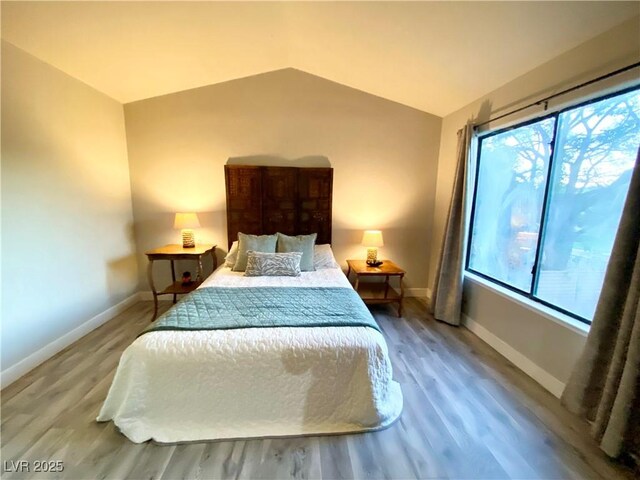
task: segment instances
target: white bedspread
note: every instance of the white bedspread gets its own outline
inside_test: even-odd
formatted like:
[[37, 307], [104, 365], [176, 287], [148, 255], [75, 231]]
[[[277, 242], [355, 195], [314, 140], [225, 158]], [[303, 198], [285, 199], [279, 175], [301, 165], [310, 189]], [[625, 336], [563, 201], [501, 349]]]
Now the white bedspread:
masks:
[[[130, 440], [137, 443], [152, 439], [162, 443], [214, 439], [341, 433], [379, 429], [390, 425], [402, 412], [402, 395], [400, 387], [392, 378], [392, 369], [385, 340], [379, 332], [367, 327], [279, 327], [205, 331], [157, 331], [140, 336], [124, 351], [108, 395], [98, 417], [98, 421], [113, 421]], [[284, 286], [291, 287], [325, 286], [351, 288], [341, 269], [327, 269], [303, 273], [301, 277], [247, 277], [221, 266], [199, 288], [214, 287]]]

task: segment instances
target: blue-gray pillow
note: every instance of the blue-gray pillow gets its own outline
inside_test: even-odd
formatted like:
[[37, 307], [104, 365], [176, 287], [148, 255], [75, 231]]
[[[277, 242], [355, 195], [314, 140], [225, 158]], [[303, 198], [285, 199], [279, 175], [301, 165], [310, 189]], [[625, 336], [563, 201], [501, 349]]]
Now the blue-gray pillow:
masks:
[[232, 270], [237, 272], [241, 271], [245, 271], [247, 263], [247, 252], [252, 251], [268, 253], [275, 253], [277, 240], [277, 235], [263, 235], [261, 236], [238, 233], [238, 249], [237, 258]]
[[302, 252], [302, 257], [300, 266], [302, 271], [314, 271], [314, 248], [317, 236], [316, 233], [308, 235], [288, 236], [281, 233], [277, 233], [278, 240], [277, 243], [277, 252], [281, 253], [294, 252]]
[[247, 263], [244, 276], [301, 276], [300, 264], [302, 253], [298, 252], [282, 253], [265, 253], [249, 251]]

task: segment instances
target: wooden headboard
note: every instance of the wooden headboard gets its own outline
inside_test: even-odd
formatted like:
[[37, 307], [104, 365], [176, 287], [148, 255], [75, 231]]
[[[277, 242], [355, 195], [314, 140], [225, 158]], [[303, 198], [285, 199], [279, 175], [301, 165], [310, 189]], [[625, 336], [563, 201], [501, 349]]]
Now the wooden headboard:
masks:
[[270, 234], [278, 232], [289, 235], [318, 233], [316, 244], [331, 243], [332, 225], [332, 192], [333, 168], [266, 167], [262, 166], [225, 165], [225, 180], [226, 186], [228, 247], [238, 238], [238, 232], [257, 235]]

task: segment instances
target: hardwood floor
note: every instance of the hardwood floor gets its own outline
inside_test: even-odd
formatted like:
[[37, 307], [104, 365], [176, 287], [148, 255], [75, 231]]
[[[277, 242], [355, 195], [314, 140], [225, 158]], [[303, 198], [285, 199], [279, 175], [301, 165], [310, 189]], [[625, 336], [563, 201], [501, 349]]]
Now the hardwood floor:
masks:
[[[147, 324], [154, 304], [143, 301], [97, 329], [2, 391], [1, 431], [3, 478], [64, 478], [75, 479], [124, 478], [244, 478], [269, 479], [302, 478], [441, 478], [488, 479], [633, 478], [632, 473], [609, 461], [589, 438], [586, 425], [566, 412], [552, 396], [466, 329], [446, 326], [432, 320], [420, 300], [407, 299], [404, 318], [398, 319], [390, 306], [371, 307], [389, 343], [396, 379], [401, 383], [406, 403], [401, 419], [385, 431], [355, 435], [235, 441], [165, 445], [131, 443], [110, 424], [94, 422], [111, 382], [121, 353]], [[33, 461], [64, 461], [63, 473], [7, 472], [7, 462], [22, 460]]]

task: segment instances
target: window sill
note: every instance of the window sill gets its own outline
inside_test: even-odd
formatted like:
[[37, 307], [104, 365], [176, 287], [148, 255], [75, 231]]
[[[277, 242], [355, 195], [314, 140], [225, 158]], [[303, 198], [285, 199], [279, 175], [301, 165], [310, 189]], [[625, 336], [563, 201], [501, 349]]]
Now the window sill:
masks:
[[469, 272], [465, 271], [464, 278], [497, 294], [562, 326], [583, 336], [587, 336], [590, 326], [571, 317], [524, 297], [520, 296], [513, 292], [496, 284]]

